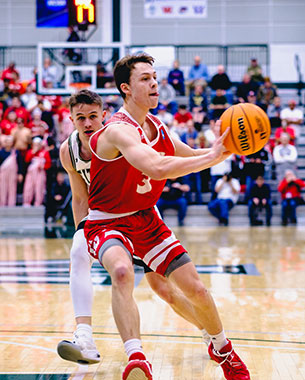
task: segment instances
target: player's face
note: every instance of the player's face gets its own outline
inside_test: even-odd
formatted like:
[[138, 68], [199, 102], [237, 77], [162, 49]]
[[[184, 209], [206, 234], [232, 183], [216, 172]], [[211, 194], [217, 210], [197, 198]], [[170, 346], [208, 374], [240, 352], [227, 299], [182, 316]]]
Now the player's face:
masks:
[[156, 108], [158, 104], [158, 99], [159, 95], [158, 90], [158, 85], [156, 73], [154, 69], [151, 65], [147, 63], [139, 62], [135, 66], [131, 73], [130, 82], [128, 86], [131, 98], [136, 104], [142, 107], [147, 109]]
[[91, 135], [102, 127], [102, 123], [104, 119], [105, 115], [105, 111], [103, 111], [98, 105], [94, 104], [78, 104], [72, 108], [71, 119], [75, 127], [78, 131], [81, 137], [89, 140]]

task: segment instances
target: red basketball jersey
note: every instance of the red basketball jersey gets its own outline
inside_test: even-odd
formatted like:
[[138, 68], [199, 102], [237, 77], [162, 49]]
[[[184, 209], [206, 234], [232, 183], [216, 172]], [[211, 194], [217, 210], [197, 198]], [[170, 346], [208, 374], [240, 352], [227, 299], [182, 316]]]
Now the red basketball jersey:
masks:
[[157, 132], [157, 136], [153, 141], [149, 141], [140, 125], [122, 108], [122, 109], [110, 118], [105, 127], [95, 133], [91, 138], [89, 144], [93, 153], [92, 157], [90, 175], [91, 181], [89, 191], [89, 206], [91, 210], [98, 210], [104, 212], [118, 214], [132, 212], [147, 209], [155, 205], [161, 194], [165, 184], [165, 180], [158, 181], [150, 178], [135, 168], [122, 156], [116, 158], [111, 160], [103, 160], [95, 154], [97, 141], [98, 137], [108, 126], [119, 122], [121, 128], [130, 125], [136, 128], [141, 137], [142, 143], [147, 144], [162, 155], [174, 155], [175, 151], [174, 145], [166, 129], [160, 120], [152, 115], [147, 115], [147, 121], [154, 125]]

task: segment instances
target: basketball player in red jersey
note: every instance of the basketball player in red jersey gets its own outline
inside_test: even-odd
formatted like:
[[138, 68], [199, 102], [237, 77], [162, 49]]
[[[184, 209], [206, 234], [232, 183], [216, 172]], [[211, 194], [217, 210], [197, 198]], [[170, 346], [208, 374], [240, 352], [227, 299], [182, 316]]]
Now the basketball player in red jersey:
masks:
[[[86, 89], [78, 92], [71, 96], [69, 102], [71, 117], [75, 129], [67, 140], [61, 145], [60, 152], [61, 163], [68, 173], [72, 192], [72, 207], [76, 229], [70, 254], [70, 288], [77, 328], [71, 341], [63, 340], [58, 345], [57, 349], [59, 354], [63, 359], [84, 364], [92, 364], [100, 362], [100, 355], [93, 340], [91, 323], [92, 315], [93, 291], [90, 272], [93, 259], [88, 253], [86, 240], [84, 234], [84, 222], [88, 214], [88, 188], [90, 181], [91, 152], [88, 145], [90, 136], [101, 128], [105, 115], [103, 108], [102, 100], [98, 94]], [[137, 264], [143, 267], [148, 281], [153, 290], [162, 298], [180, 315], [198, 327], [202, 332], [205, 342], [209, 344], [209, 337], [194, 315], [192, 306], [185, 296], [164, 277], [154, 272], [140, 260], [134, 260]]]
[[194, 150], [177, 140], [171, 139], [166, 129], [159, 119], [149, 114], [149, 109], [157, 107], [158, 101], [158, 86], [152, 57], [143, 54], [135, 56], [127, 56], [117, 62], [114, 71], [116, 85], [124, 100], [124, 105], [109, 121], [106, 126], [102, 128], [91, 137], [89, 145], [93, 152], [91, 166], [91, 181], [89, 193], [89, 215], [85, 225], [85, 234], [88, 244], [89, 253], [100, 261], [112, 278], [112, 306], [114, 317], [126, 351], [129, 361], [123, 373], [123, 380], [153, 379], [151, 364], [147, 361], [141, 346], [138, 309], [133, 298], [134, 276], [132, 257], [135, 252], [152, 270], [166, 277], [182, 291], [192, 304], [196, 317], [206, 329], [212, 340], [209, 347], [210, 357], [221, 365], [226, 379], [243, 380], [251, 379], [249, 373], [245, 365], [232, 348], [232, 344], [226, 337], [213, 299], [200, 280], [194, 265], [185, 250], [175, 236], [160, 218], [154, 207], [161, 193], [167, 178], [179, 177], [195, 171], [203, 170], [225, 159], [229, 155], [222, 144], [229, 130], [220, 136], [220, 121], [217, 125], [215, 142], [210, 150]]

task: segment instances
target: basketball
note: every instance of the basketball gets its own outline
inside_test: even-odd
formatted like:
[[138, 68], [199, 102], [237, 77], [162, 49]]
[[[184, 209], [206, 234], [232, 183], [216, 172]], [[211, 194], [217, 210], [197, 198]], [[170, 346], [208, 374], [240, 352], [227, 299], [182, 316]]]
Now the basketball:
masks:
[[225, 131], [227, 127], [231, 127], [229, 133], [224, 142], [224, 144], [228, 151], [240, 155], [249, 155], [255, 153], [263, 148], [269, 139], [271, 131], [270, 121], [266, 113], [259, 107], [250, 103], [240, 103], [230, 107], [221, 115], [220, 120], [222, 121], [221, 126], [221, 134]]

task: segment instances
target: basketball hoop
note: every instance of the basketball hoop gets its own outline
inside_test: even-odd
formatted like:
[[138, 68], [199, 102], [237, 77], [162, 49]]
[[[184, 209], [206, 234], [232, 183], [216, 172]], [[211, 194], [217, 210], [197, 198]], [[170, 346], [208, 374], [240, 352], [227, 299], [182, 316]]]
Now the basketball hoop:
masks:
[[71, 83], [69, 84], [69, 88], [72, 94], [73, 93], [77, 92], [83, 89], [91, 89], [92, 87], [93, 86], [89, 83], [83, 82], [74, 82], [76, 83]]

